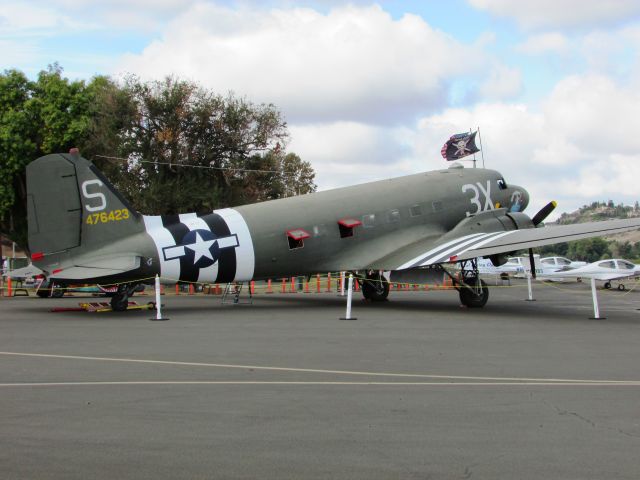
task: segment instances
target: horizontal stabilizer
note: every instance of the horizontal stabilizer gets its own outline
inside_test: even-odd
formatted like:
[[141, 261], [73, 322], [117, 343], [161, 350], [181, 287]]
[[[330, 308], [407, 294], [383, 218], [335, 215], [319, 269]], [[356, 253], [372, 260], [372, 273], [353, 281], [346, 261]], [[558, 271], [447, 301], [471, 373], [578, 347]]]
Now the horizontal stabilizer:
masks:
[[105, 257], [92, 259], [90, 263], [79, 265], [75, 265], [53, 273], [49, 278], [60, 280], [75, 280], [94, 279], [116, 275], [140, 268], [140, 257], [129, 255], [128, 256], [112, 257]]

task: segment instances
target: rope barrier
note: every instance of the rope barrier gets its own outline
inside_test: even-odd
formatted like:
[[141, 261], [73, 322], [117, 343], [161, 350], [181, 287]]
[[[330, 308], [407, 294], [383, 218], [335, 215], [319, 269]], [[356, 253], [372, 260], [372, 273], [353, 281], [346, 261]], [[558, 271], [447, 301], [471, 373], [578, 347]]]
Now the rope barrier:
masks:
[[[287, 277], [280, 279], [282, 283], [280, 293], [292, 293], [303, 292], [307, 293], [340, 292], [340, 272], [330, 272], [325, 274], [315, 274], [315, 286], [312, 285], [311, 277], [301, 276]], [[208, 282], [184, 281], [168, 277], [160, 277], [161, 284], [166, 285], [175, 284], [175, 295], [187, 294], [192, 295], [197, 293], [210, 294], [222, 294], [224, 284], [219, 284]], [[390, 290], [405, 292], [440, 290], [451, 290], [456, 288], [449, 282], [437, 283], [419, 283], [391, 282], [384, 279], [379, 281], [389, 284]], [[571, 288], [563, 288], [560, 284], [546, 280], [538, 280], [539, 285], [575, 295], [591, 296], [590, 291], [582, 291]], [[272, 278], [257, 282], [247, 282], [254, 293], [274, 293]], [[11, 292], [14, 297], [15, 291], [35, 292], [42, 288], [35, 286], [16, 285], [14, 281], [11, 285], [0, 287], [0, 291], [6, 298], [10, 297], [4, 293]], [[97, 291], [76, 291], [85, 288], [92, 288], [91, 284], [84, 286], [55, 286], [52, 290], [74, 293], [87, 293], [102, 294], [107, 292]], [[619, 296], [626, 296], [637, 290], [640, 285], [640, 280], [629, 279], [624, 283], [631, 286], [623, 292], [619, 291]], [[526, 282], [522, 284], [500, 285], [487, 285], [491, 289], [519, 289], [527, 287]], [[363, 282], [368, 279], [361, 275], [354, 274], [354, 291], [360, 291], [359, 283]], [[133, 280], [126, 283], [142, 283], [151, 284], [156, 277], [145, 277]], [[98, 284], [101, 288], [106, 289], [119, 285], [114, 283], [112, 284]], [[297, 279], [304, 277], [304, 281], [297, 282]], [[186, 286], [186, 292], [182, 292], [182, 286]], [[44, 291], [49, 291], [52, 287], [45, 287]], [[168, 291], [164, 290], [163, 295], [167, 295]], [[322, 288], [324, 282], [326, 288]]]

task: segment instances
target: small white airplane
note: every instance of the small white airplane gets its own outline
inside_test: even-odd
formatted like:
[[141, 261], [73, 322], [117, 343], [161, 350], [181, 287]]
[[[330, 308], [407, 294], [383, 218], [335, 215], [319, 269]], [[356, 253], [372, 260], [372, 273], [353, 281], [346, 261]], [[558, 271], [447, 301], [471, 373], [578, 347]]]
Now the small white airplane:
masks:
[[[585, 266], [587, 262], [572, 261], [564, 257], [546, 257], [541, 259], [539, 255], [534, 254], [535, 273], [534, 277], [541, 279], [549, 279], [551, 275], [559, 271]], [[531, 273], [531, 262], [528, 256], [510, 257], [506, 263], [500, 268], [509, 268], [516, 271], [514, 276], [521, 278]], [[559, 280], [563, 280], [560, 278], [553, 278]]]
[[518, 265], [506, 263], [499, 266], [495, 266], [491, 260], [487, 258], [477, 258], [477, 264], [478, 270], [481, 275], [500, 275], [504, 274], [513, 275], [517, 273], [523, 269]]
[[[631, 278], [640, 276], [640, 266], [623, 259], [608, 259], [595, 262], [573, 269], [554, 272], [544, 276], [554, 278], [587, 278], [605, 282], [603, 287], [607, 289], [611, 288], [611, 281]], [[621, 281], [618, 285], [618, 290], [625, 290], [626, 286]]]
[[582, 267], [587, 265], [587, 262], [581, 261], [573, 261], [565, 257], [555, 256], [550, 257], [545, 257], [540, 260], [540, 264], [546, 267], [547, 266], [555, 269], [555, 271], [570, 268], [577, 268]]

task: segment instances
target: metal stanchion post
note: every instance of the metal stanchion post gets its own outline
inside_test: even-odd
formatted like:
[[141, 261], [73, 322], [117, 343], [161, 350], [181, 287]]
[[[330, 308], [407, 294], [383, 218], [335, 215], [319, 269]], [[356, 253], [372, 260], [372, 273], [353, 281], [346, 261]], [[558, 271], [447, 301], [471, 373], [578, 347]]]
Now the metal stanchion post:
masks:
[[528, 299], [527, 297], [526, 301], [535, 301], [534, 297], [533, 299], [532, 284], [531, 280], [532, 276], [531, 273], [528, 273], [527, 275], [528, 295]]
[[357, 318], [355, 317], [351, 317], [351, 311], [352, 293], [353, 279], [353, 275], [354, 274], [350, 273], [348, 281], [347, 300], [346, 315], [345, 317], [341, 317], [340, 320], [357, 320]]
[[161, 296], [160, 280], [158, 275], [156, 275], [155, 280], [155, 298], [156, 302], [155, 306], [156, 310], [156, 317], [149, 320], [156, 321], [165, 321], [170, 319], [163, 316], [161, 311], [162, 307], [160, 294]]

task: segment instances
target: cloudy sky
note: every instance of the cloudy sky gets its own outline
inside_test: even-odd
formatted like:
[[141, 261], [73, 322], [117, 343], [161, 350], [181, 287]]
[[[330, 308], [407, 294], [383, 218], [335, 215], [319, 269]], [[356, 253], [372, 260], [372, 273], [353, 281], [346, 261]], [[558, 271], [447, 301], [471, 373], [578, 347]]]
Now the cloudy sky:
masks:
[[440, 148], [449, 135], [480, 127], [486, 167], [500, 170], [507, 180], [530, 190], [533, 211], [552, 199], [559, 200], [558, 212], [571, 210], [597, 199], [631, 203], [640, 198], [640, 136], [637, 132], [640, 113], [640, 0], [408, 0], [339, 2], [330, 0], [294, 1], [84, 0], [0, 1], [0, 69], [16, 68], [33, 77], [50, 63], [59, 62], [68, 78], [89, 78], [98, 73], [118, 78], [129, 72], [150, 79], [170, 74], [196, 81], [220, 93], [232, 91], [257, 103], [275, 103], [287, 119], [291, 136], [288, 148], [313, 164], [320, 189], [448, 167], [440, 155]]

